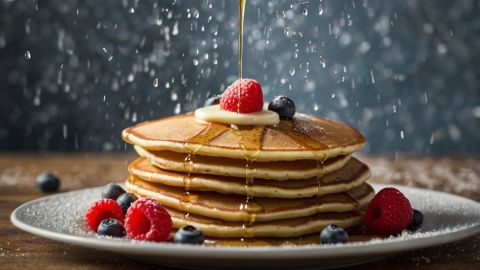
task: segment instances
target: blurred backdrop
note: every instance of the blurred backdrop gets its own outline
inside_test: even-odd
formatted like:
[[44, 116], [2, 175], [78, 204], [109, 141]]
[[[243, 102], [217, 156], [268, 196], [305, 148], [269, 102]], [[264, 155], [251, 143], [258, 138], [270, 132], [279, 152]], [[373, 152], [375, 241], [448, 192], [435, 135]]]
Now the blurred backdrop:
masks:
[[[191, 111], [201, 105], [208, 96], [222, 92], [226, 86], [237, 78], [237, 1], [213, 0], [206, 1], [194, 0], [121, 1], [117, 0], [12, 1], [0, 0], [0, 151], [125, 151], [126, 147], [119, 136], [123, 128], [145, 120]], [[307, 0], [272, 1], [249, 0], [246, 7], [244, 76], [257, 79], [263, 86], [267, 101], [279, 94], [291, 95], [297, 105], [297, 111], [325, 116], [347, 122], [358, 128], [366, 135], [368, 142], [365, 151], [370, 153], [453, 154], [480, 154], [480, 1], [471, 0], [453, 1]]]

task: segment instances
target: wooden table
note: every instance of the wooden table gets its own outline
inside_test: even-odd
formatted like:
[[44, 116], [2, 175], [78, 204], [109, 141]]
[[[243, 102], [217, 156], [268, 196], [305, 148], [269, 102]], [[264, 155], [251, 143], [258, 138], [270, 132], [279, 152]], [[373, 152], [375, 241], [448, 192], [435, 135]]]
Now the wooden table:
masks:
[[[44, 154], [18, 154], [2, 153], [0, 159], [0, 269], [157, 269], [162, 268], [132, 261], [117, 254], [60, 243], [38, 237], [24, 232], [14, 227], [9, 220], [9, 216], [13, 209], [22, 203], [45, 195], [35, 189], [35, 178], [38, 173], [48, 170], [61, 176], [61, 191], [65, 191], [101, 185], [114, 181], [123, 181], [127, 175], [126, 168], [127, 163], [136, 157], [132, 154]], [[452, 192], [480, 201], [480, 157], [460, 158], [430, 158], [412, 157], [406, 158], [360, 157], [372, 167], [375, 182], [400, 183]], [[447, 245], [404, 253], [390, 259], [350, 268], [351, 269], [398, 269], [480, 269], [480, 234], [468, 239]]]

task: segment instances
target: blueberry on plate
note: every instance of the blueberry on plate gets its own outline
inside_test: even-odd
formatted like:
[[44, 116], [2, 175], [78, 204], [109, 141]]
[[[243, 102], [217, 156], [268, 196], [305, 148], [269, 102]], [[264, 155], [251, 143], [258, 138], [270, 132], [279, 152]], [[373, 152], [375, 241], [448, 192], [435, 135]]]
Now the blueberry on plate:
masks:
[[205, 101], [204, 106], [205, 107], [219, 104], [220, 103], [221, 95], [216, 95], [212, 96]]
[[43, 192], [53, 192], [58, 190], [60, 183], [60, 181], [58, 177], [53, 174], [49, 172], [47, 172], [41, 174], [37, 176], [36, 181], [37, 187]]
[[348, 242], [348, 235], [346, 231], [340, 227], [332, 224], [327, 226], [321, 231], [320, 236], [320, 240], [322, 244], [329, 244], [344, 243]]
[[122, 193], [116, 200], [116, 201], [120, 206], [122, 209], [124, 214], [126, 214], [127, 211], [131, 204], [138, 199], [134, 194], [130, 193]]
[[115, 200], [122, 194], [126, 193], [126, 191], [119, 185], [114, 183], [110, 183], [103, 188], [102, 193], [102, 198], [105, 199], [110, 199]]
[[419, 229], [423, 223], [424, 218], [423, 214], [419, 210], [413, 209], [413, 215], [412, 220], [408, 227], [407, 226], [407, 230], [411, 231], [415, 231]]
[[195, 227], [190, 225], [188, 226], [183, 227], [176, 232], [174, 236], [174, 241], [175, 243], [186, 244], [201, 244], [203, 243], [205, 238], [201, 230], [200, 230]]
[[112, 218], [110, 218], [103, 220], [99, 225], [97, 230], [97, 234], [100, 235], [104, 236], [121, 237], [125, 236], [126, 232], [121, 222], [116, 219]]
[[279, 114], [280, 118], [283, 119], [291, 120], [293, 117], [295, 113], [296, 108], [294, 103], [289, 97], [283, 96], [277, 96], [269, 103], [268, 108], [268, 110], [273, 111]]

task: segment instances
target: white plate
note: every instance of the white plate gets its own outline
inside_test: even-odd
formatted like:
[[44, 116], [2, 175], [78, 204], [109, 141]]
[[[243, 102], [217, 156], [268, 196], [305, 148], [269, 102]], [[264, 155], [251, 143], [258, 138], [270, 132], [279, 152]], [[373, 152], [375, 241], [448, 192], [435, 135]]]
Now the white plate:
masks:
[[[425, 214], [425, 223], [417, 233], [404, 233], [403, 235], [382, 240], [378, 239], [362, 242], [333, 245], [326, 245], [254, 247], [233, 247], [181, 245], [169, 243], [156, 243], [98, 237], [87, 231], [83, 221], [83, 214], [91, 203], [100, 198], [101, 188], [93, 188], [58, 194], [38, 199], [19, 206], [11, 215], [11, 221], [19, 228], [30, 233], [57, 241], [120, 253], [136, 260], [168, 266], [186, 268], [232, 269], [249, 267], [262, 268], [324, 268], [331, 268], [362, 263], [393, 255], [397, 253], [446, 243], [465, 238], [480, 232], [480, 204], [471, 200], [450, 194], [402, 186], [394, 186], [403, 192], [414, 206]], [[385, 186], [373, 184], [377, 191]]]

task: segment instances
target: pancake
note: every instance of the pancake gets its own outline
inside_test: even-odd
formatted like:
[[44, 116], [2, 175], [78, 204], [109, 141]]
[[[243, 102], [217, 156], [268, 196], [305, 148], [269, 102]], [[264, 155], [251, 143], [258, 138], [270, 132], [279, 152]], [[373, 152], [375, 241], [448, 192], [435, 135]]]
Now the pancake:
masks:
[[[252, 184], [248, 189], [248, 195], [255, 197], [290, 198], [301, 198], [317, 196], [345, 191], [359, 186], [365, 182], [371, 175], [369, 168], [364, 164], [355, 158], [351, 158], [345, 166], [338, 170], [322, 177], [318, 179], [316, 177], [304, 180], [286, 181], [280, 181], [260, 179], [254, 179]], [[214, 191], [219, 193], [230, 194], [247, 195], [247, 190], [245, 187], [245, 178], [199, 174], [192, 174], [188, 176], [184, 173], [164, 170], [154, 166], [145, 158], [140, 158], [129, 164], [129, 173], [135, 177], [147, 181], [178, 187], [183, 187], [187, 186], [189, 190], [204, 191]]]
[[264, 237], [281, 238], [296, 237], [320, 232], [325, 227], [330, 224], [335, 224], [345, 229], [356, 226], [361, 225], [363, 221], [363, 213], [356, 211], [341, 213], [324, 213], [306, 217], [264, 222], [257, 222], [250, 226], [246, 226], [244, 222], [229, 222], [190, 214], [170, 208], [166, 207], [172, 218], [174, 228], [178, 229], [184, 226], [191, 225], [201, 229], [205, 236], [219, 238], [253, 238]]
[[132, 178], [126, 181], [127, 191], [134, 193], [140, 197], [150, 197], [156, 200], [165, 206], [197, 215], [228, 221], [260, 222], [308, 216], [324, 212], [345, 212], [360, 209], [367, 205], [374, 194], [373, 188], [366, 183], [354, 189], [340, 193], [330, 194], [320, 197], [292, 199], [264, 198], [252, 198], [246, 203], [246, 196], [236, 195], [231, 195], [227, 196], [214, 192], [209, 192], [193, 191], [186, 194], [184, 188], [173, 187]]
[[169, 150], [174, 152], [195, 153], [199, 155], [240, 159], [250, 158], [259, 162], [272, 161], [308, 160], [315, 159], [323, 160], [341, 155], [348, 155], [360, 149], [365, 144], [365, 139], [361, 133], [346, 124], [319, 117], [296, 114], [293, 120], [283, 120], [276, 126], [242, 126], [235, 128], [228, 125], [215, 123], [197, 124], [195, 116], [191, 113], [176, 116], [163, 118], [157, 120], [145, 122], [126, 129], [122, 132], [122, 136], [125, 141], [149, 150]]
[[[248, 177], [266, 179], [270, 179], [280, 181], [298, 179], [308, 179], [313, 177], [322, 176], [326, 174], [337, 170], [341, 168], [347, 163], [351, 156], [339, 156], [327, 160], [322, 163], [320, 161], [312, 160], [282, 161], [260, 162], [249, 162], [246, 160], [207, 156], [196, 155], [194, 157], [184, 153], [179, 153], [168, 151], [149, 151], [137, 145], [134, 148], [140, 156], [147, 158], [151, 164], [165, 170], [214, 175], [220, 175], [238, 177], [246, 177], [248, 172]], [[250, 170], [246, 170], [247, 164]], [[186, 161], [190, 158], [191, 162]]]

